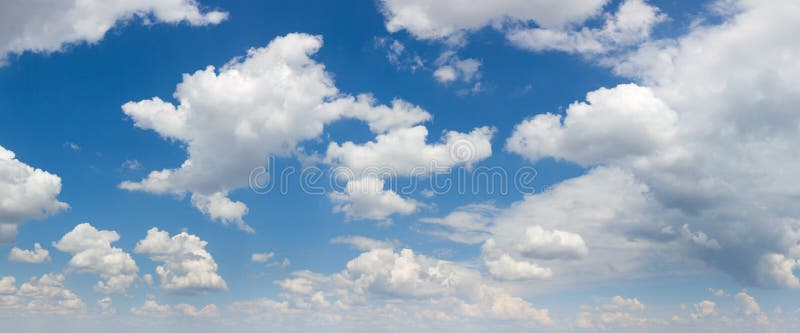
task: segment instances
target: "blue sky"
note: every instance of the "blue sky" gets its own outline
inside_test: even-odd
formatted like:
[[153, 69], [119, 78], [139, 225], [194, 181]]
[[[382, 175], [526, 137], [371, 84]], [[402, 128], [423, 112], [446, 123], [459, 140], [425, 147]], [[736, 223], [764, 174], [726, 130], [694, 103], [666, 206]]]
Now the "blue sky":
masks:
[[[113, 326], [123, 331], [390, 331], [485, 331], [493, 327], [519, 331], [792, 331], [798, 326], [796, 295], [800, 254], [795, 154], [800, 119], [792, 109], [797, 96], [799, 44], [792, 37], [800, 7], [790, 1], [713, 0], [702, 2], [625, 0], [559, 1], [296, 1], [292, 2], [173, 0], [151, 2], [11, 2], [0, 5], [0, 75], [0, 249], [9, 259], [0, 261], [0, 323], [22, 331], [101, 332]], [[287, 191], [252, 189], [254, 170], [265, 166], [274, 172], [269, 182]], [[486, 172], [502, 173], [489, 184], [510, 187], [503, 194], [483, 186]], [[316, 172], [321, 193], [305, 191], [301, 181]], [[432, 192], [431, 183], [448, 180], [456, 187]], [[523, 187], [515, 177], [521, 171], [536, 176]], [[395, 176], [369, 174], [370, 167], [391, 171]], [[273, 176], [293, 170], [286, 179]]]

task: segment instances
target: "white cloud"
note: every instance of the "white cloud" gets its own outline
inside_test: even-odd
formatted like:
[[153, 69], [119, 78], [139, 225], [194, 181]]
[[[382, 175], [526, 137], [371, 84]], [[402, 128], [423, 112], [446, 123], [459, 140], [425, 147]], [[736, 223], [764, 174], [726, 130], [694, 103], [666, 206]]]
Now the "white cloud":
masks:
[[438, 67], [433, 73], [436, 80], [442, 83], [448, 83], [458, 80], [469, 83], [480, 79], [481, 73], [479, 70], [482, 64], [480, 60], [472, 58], [462, 59], [459, 58], [454, 51], [446, 51], [441, 54], [435, 63]]
[[[800, 71], [790, 64], [797, 61], [800, 45], [793, 36], [800, 26], [796, 19], [800, 6], [790, 1], [761, 1], [743, 0], [736, 3], [737, 11], [725, 11], [721, 24], [710, 25], [703, 22], [690, 28], [689, 33], [678, 38], [647, 42], [636, 51], [604, 61], [617, 73], [637, 80], [638, 84], [598, 90], [588, 94], [588, 103], [573, 103], [565, 118], [553, 115], [537, 116], [520, 124], [506, 147], [533, 161], [546, 157], [568, 160], [586, 166], [610, 164], [623, 170], [648, 189], [652, 211], [642, 214], [636, 223], [643, 231], [661, 225], [662, 233], [638, 234], [644, 247], [661, 248], [665, 241], [673, 241], [668, 257], [686, 256], [722, 270], [745, 284], [761, 286], [798, 287], [800, 283], [794, 272], [798, 264], [798, 211], [792, 203], [798, 194], [797, 172], [800, 161], [794, 152], [799, 136], [800, 117], [792, 111], [800, 101], [797, 93]], [[591, 247], [592, 236], [582, 233]]]
[[14, 277], [10, 276], [5, 276], [1, 278], [0, 279], [0, 294], [8, 294], [16, 292], [17, 289], [15, 284], [16, 280]]
[[195, 0], [139, 1], [115, 1], [111, 2], [95, 0], [85, 1], [70, 1], [50, 0], [31, 2], [23, 0], [4, 1], [0, 7], [0, 47], [0, 63], [4, 62], [9, 54], [20, 54], [26, 51], [47, 53], [61, 51], [68, 45], [82, 43], [98, 43], [110, 29], [119, 24], [136, 19], [140, 19], [147, 23], [176, 23], [185, 22], [193, 26], [215, 24], [227, 19], [227, 13], [219, 11], [202, 12]]
[[549, 278], [553, 275], [551, 268], [544, 268], [532, 263], [525, 261], [520, 261], [514, 260], [509, 254], [502, 254], [498, 259], [488, 259], [485, 263], [490, 274], [494, 277], [503, 280], [518, 280], [541, 279]]
[[15, 247], [11, 249], [8, 258], [10, 261], [30, 263], [41, 263], [46, 261], [50, 261], [49, 250], [43, 249], [39, 243], [34, 243], [34, 250], [26, 250]]
[[768, 323], [768, 317], [761, 311], [760, 306], [756, 300], [750, 295], [745, 291], [741, 291], [734, 296], [737, 306], [738, 311], [745, 315], [749, 316], [753, 316], [759, 323]]
[[386, 27], [391, 33], [406, 29], [418, 39], [457, 39], [464, 33], [480, 29], [485, 26], [502, 24], [506, 22], [523, 23], [532, 21], [541, 26], [550, 27], [562, 26], [574, 22], [580, 22], [598, 12], [607, 0], [592, 0], [572, 2], [547, 0], [482, 0], [474, 1], [467, 5], [451, 0], [381, 0], [381, 8], [386, 20]]
[[[7, 289], [6, 292], [14, 294], [0, 298], [0, 306], [10, 314], [42, 316], [43, 315], [73, 315], [85, 312], [85, 305], [77, 295], [63, 285], [64, 277], [62, 274], [43, 274], [40, 278], [33, 277], [27, 282], [23, 283], [14, 293], [14, 289]], [[0, 281], [0, 287], [6, 282], [10, 281], [13, 288], [14, 278], [3, 277]]]
[[147, 236], [136, 244], [133, 252], [143, 254], [163, 264], [156, 267], [156, 272], [161, 280], [161, 287], [169, 292], [190, 294], [221, 290], [227, 290], [227, 284], [217, 272], [217, 265], [210, 253], [204, 249], [207, 242], [194, 235], [183, 232], [170, 238], [169, 233], [165, 231], [160, 231], [156, 228], [152, 228], [147, 232]]
[[129, 286], [135, 281], [138, 271], [138, 267], [130, 255], [119, 248], [114, 247], [110, 245], [119, 240], [120, 236], [116, 231], [98, 230], [88, 223], [78, 224], [74, 229], [63, 236], [58, 242], [54, 242], [53, 246], [60, 251], [69, 253], [73, 255], [69, 262], [69, 268], [79, 271], [100, 275], [101, 280], [94, 287], [95, 291], [105, 293], [124, 293]]
[[58, 176], [39, 169], [34, 168], [16, 159], [14, 153], [0, 146], [0, 199], [0, 239], [1, 243], [13, 243], [16, 238], [18, 225], [29, 220], [42, 218], [66, 210], [69, 206], [65, 203], [58, 201], [57, 197], [61, 191], [61, 180]]
[[255, 253], [251, 254], [251, 261], [254, 262], [261, 263], [265, 263], [274, 256], [274, 252], [270, 252], [268, 253]]
[[599, 306], [589, 308], [583, 307], [586, 310], [579, 313], [575, 321], [575, 327], [596, 331], [601, 330], [619, 331], [621, 329], [634, 327], [636, 331], [641, 330], [646, 324], [657, 322], [651, 319], [639, 315], [646, 307], [636, 298], [625, 298], [621, 296], [614, 296], [606, 303]]
[[607, 14], [603, 28], [584, 28], [576, 30], [569, 27], [543, 28], [516, 28], [507, 32], [507, 37], [511, 43], [521, 48], [536, 51], [556, 50], [570, 53], [593, 54], [602, 54], [618, 48], [639, 44], [650, 39], [650, 35], [653, 27], [666, 19], [666, 15], [660, 13], [659, 9], [648, 4], [643, 0], [625, 0], [619, 7], [615, 15]]
[[706, 317], [711, 316], [717, 314], [716, 307], [716, 303], [708, 300], [704, 300], [692, 306], [694, 307], [694, 312], [690, 315], [693, 319], [697, 319]]
[[329, 144], [324, 162], [335, 166], [336, 175], [349, 180], [344, 192], [334, 192], [329, 196], [335, 204], [334, 211], [343, 212], [350, 219], [368, 219], [384, 221], [392, 214], [409, 214], [414, 212], [422, 205], [411, 199], [404, 198], [392, 190], [385, 190], [383, 177], [395, 177], [399, 176], [420, 177], [435, 173], [450, 172], [452, 167], [464, 164], [468, 169], [478, 162], [491, 156], [491, 138], [496, 130], [489, 127], [479, 127], [468, 133], [451, 131], [444, 133], [443, 143], [435, 144], [426, 144], [427, 127], [421, 126], [397, 128], [376, 136], [375, 140], [362, 144], [347, 142], [340, 144], [333, 142]]
[[430, 115], [420, 108], [398, 99], [393, 101], [391, 106], [378, 105], [370, 95], [349, 96], [338, 91], [325, 67], [311, 58], [322, 45], [322, 37], [296, 33], [276, 38], [265, 47], [250, 49], [245, 57], [237, 57], [218, 70], [211, 66], [184, 76], [175, 93], [175, 99], [181, 102], [177, 106], [159, 98], [127, 103], [122, 107], [125, 114], [131, 117], [136, 127], [153, 130], [165, 138], [184, 143], [189, 157], [179, 168], [151, 172], [146, 178], [138, 182], [126, 181], [119, 185], [122, 189], [160, 194], [183, 194], [191, 191], [195, 206], [214, 219], [236, 224], [243, 229], [248, 230], [241, 217], [248, 212], [244, 203], [231, 201], [227, 196], [229, 192], [248, 185], [248, 177], [254, 168], [265, 165], [269, 155], [292, 155], [299, 143], [320, 137], [325, 125], [342, 118], [353, 118], [365, 121], [373, 132], [380, 133], [410, 126], [430, 119]]
[[450, 320], [455, 318], [497, 320], [511, 320], [538, 325], [549, 325], [553, 323], [547, 309], [538, 309], [523, 299], [513, 296], [503, 289], [492, 286], [485, 282], [478, 271], [458, 263], [439, 260], [415, 253], [409, 249], [373, 248], [366, 251], [348, 262], [341, 272], [327, 276], [307, 271], [294, 272], [294, 277], [276, 282], [284, 288], [283, 301], [267, 299], [236, 302], [229, 307], [232, 311], [245, 313], [251, 320], [275, 320], [289, 316], [312, 317], [320, 321], [347, 322], [357, 322], [360, 327], [395, 327], [408, 325], [407, 319], [413, 317], [428, 320]]
[[174, 306], [174, 308], [181, 312], [185, 316], [196, 318], [212, 318], [219, 317], [219, 313], [215, 304], [209, 304], [199, 309], [197, 307], [187, 304], [182, 303]]
[[331, 243], [338, 244], [348, 244], [355, 248], [359, 250], [366, 251], [377, 249], [392, 249], [396, 247], [396, 241], [383, 241], [370, 238], [362, 236], [342, 236], [331, 239]]
[[512, 135], [506, 142], [506, 149], [523, 156], [532, 161], [536, 161], [546, 156], [573, 161], [582, 165], [590, 165], [633, 157], [661, 151], [671, 143], [677, 131], [677, 115], [662, 101], [655, 96], [651, 89], [631, 84], [624, 84], [611, 89], [602, 88], [587, 94], [587, 102], [577, 102], [570, 105], [565, 116], [548, 113], [535, 116], [517, 125]]
[[346, 167], [351, 174], [348, 178], [356, 178], [370, 175], [375, 172], [384, 172], [390, 175], [409, 176], [420, 176], [435, 172], [449, 172], [452, 167], [460, 165], [472, 166], [478, 162], [491, 156], [492, 152], [490, 141], [496, 130], [490, 127], [479, 127], [468, 133], [463, 133], [451, 131], [444, 133], [442, 143], [434, 144], [426, 144], [426, 138], [429, 132], [425, 126], [416, 126], [395, 129], [387, 133], [376, 136], [375, 140], [362, 144], [347, 142], [340, 144], [332, 142], [328, 146], [325, 161], [330, 164]]
[[391, 214], [399, 214], [406, 215], [415, 212], [420, 204], [414, 200], [403, 198], [391, 189], [384, 189], [384, 180], [370, 176], [361, 178], [349, 180], [344, 191], [345, 192], [333, 192], [329, 195], [331, 200], [335, 204], [333, 212], [340, 212], [344, 213], [347, 219], [369, 219], [382, 221], [386, 221]]
[[141, 316], [162, 318], [167, 317], [173, 314], [171, 307], [169, 305], [161, 304], [157, 303], [156, 301], [151, 299], [146, 299], [141, 307], [132, 307], [130, 310], [131, 313], [135, 315]]

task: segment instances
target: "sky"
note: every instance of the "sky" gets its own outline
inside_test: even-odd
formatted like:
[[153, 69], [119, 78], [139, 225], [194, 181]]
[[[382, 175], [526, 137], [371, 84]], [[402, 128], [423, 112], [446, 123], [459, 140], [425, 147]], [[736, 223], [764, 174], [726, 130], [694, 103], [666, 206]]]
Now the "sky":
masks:
[[800, 4], [790, 0], [587, 0], [583, 1], [519, 0], [224, 1], [206, 0], [98, 1], [12, 0], [0, 2], [0, 325], [12, 331], [37, 332], [220, 332], [482, 332], [499, 329], [515, 332], [794, 332], [800, 327], [800, 208], [800, 161], [795, 151], [800, 138], [800, 43], [794, 35], [800, 28]]

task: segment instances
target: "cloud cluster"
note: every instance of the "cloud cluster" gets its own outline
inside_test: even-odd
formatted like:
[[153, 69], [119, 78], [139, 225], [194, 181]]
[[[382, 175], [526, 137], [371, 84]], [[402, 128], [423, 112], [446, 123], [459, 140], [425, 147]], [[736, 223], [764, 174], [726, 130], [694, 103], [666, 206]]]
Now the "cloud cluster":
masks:
[[0, 146], [0, 243], [13, 243], [16, 239], [18, 225], [32, 219], [37, 219], [66, 210], [69, 206], [65, 203], [59, 201], [57, 197], [61, 191], [61, 180], [58, 176], [39, 169], [34, 168], [16, 159], [13, 152]]
[[83, 223], [78, 225], [71, 231], [64, 235], [58, 242], [54, 242], [53, 246], [60, 251], [72, 254], [69, 264], [70, 269], [99, 275], [101, 279], [94, 287], [95, 291], [105, 293], [124, 293], [129, 286], [135, 281], [139, 269], [131, 255], [119, 248], [113, 247], [111, 244], [119, 240], [120, 236], [117, 232], [108, 230], [98, 230], [89, 223]]
[[[485, 282], [478, 271], [462, 264], [431, 258], [408, 249], [396, 250], [373, 241], [363, 247], [370, 247], [348, 263], [341, 272], [330, 275], [323, 275], [307, 271], [296, 271], [293, 277], [276, 282], [285, 290], [280, 301], [269, 299], [236, 302], [229, 307], [232, 311], [242, 313], [255, 320], [273, 320], [281, 316], [300, 316], [309, 315], [330, 321], [357, 322], [361, 325], [386, 325], [380, 327], [390, 327], [397, 324], [408, 325], [402, 318], [413, 315], [425, 321], [453, 320], [459, 318], [466, 320], [513, 320], [536, 325], [549, 325], [553, 323], [548, 310], [536, 308], [523, 299], [513, 296], [505, 290]], [[351, 237], [341, 240], [345, 242], [366, 243], [363, 239]], [[377, 322], [370, 316], [380, 316], [381, 321]], [[380, 313], [391, 308], [393, 313]]]
[[143, 191], [160, 194], [169, 193], [175, 194], [192, 193], [192, 203], [200, 210], [214, 219], [235, 224], [243, 230], [251, 230], [242, 219], [248, 208], [242, 203], [228, 199], [229, 192], [247, 185], [251, 170], [266, 164], [268, 155], [292, 155], [300, 143], [320, 136], [326, 124], [344, 118], [362, 119], [373, 132], [393, 136], [395, 129], [408, 127], [430, 119], [430, 114], [412, 104], [396, 99], [390, 106], [380, 105], [369, 95], [351, 96], [339, 93], [325, 67], [310, 57], [322, 46], [322, 37], [296, 33], [276, 38], [265, 47], [250, 49], [245, 57], [235, 58], [218, 70], [212, 66], [184, 76], [175, 93], [175, 98], [181, 103], [176, 106], [157, 97], [147, 100], [126, 103], [122, 108], [138, 128], [154, 130], [165, 138], [184, 143], [189, 157], [179, 168], [154, 171], [139, 182], [125, 181], [119, 187], [128, 190]]
[[63, 286], [64, 278], [63, 274], [45, 274], [38, 278], [34, 277], [17, 288], [14, 277], [0, 277], [0, 313], [19, 315], [25, 314], [38, 316], [47, 315], [73, 315], [85, 312], [86, 308], [82, 300], [73, 292]]
[[161, 287], [167, 291], [182, 294], [192, 294], [223, 290], [227, 290], [227, 284], [217, 272], [217, 265], [210, 253], [205, 248], [207, 242], [194, 235], [184, 232], [170, 237], [168, 232], [153, 228], [147, 231], [147, 236], [136, 244], [133, 252], [146, 255], [151, 259], [163, 264], [156, 267], [156, 272], [161, 281]]
[[101, 40], [108, 31], [118, 24], [138, 18], [148, 24], [155, 23], [176, 23], [185, 22], [194, 26], [217, 24], [227, 18], [227, 13], [220, 11], [212, 11], [202, 12], [195, 0], [140, 1], [132, 0], [110, 2], [101, 0], [79, 1], [71, 1], [49, 0], [32, 2], [23, 0], [4, 1], [0, 7], [0, 63], [5, 62], [9, 54], [20, 54], [27, 51], [48, 53], [60, 51], [67, 45], [79, 43], [95, 43]]
[[[799, 162], [792, 149], [800, 139], [797, 129], [800, 125], [800, 116], [790, 111], [798, 101], [797, 93], [800, 71], [787, 63], [797, 60], [800, 46], [791, 35], [799, 26], [792, 13], [798, 13], [798, 5], [791, 2], [739, 1], [738, 10], [716, 25], [699, 25], [683, 37], [648, 43], [630, 54], [621, 56], [614, 68], [617, 73], [635, 78], [640, 83], [596, 90], [587, 95], [587, 101], [571, 105], [565, 118], [548, 114], [534, 117], [518, 125], [506, 148], [533, 161], [553, 157], [600, 169], [610, 166], [630, 175], [629, 189], [646, 188], [648, 207], [637, 205], [621, 208], [638, 219], [631, 223], [639, 226], [635, 233], [647, 247], [655, 248], [667, 240], [678, 244], [672, 253], [700, 260], [724, 271], [743, 283], [762, 286], [800, 287], [800, 281], [794, 272], [798, 266], [798, 212], [791, 203], [798, 194], [796, 167]], [[591, 251], [595, 235], [582, 233]], [[625, 189], [602, 192], [597, 195], [616, 195]]]
[[558, 27], [585, 20], [599, 12], [607, 0], [592, 0], [572, 2], [545, 0], [529, 1], [525, 0], [475, 1], [468, 5], [464, 5], [451, 0], [414, 0], [410, 1], [394, 0], [381, 0], [381, 8], [386, 20], [386, 28], [391, 32], [406, 30], [419, 39], [436, 40], [459, 38], [465, 33], [493, 25], [499, 25], [507, 22], [518, 23], [532, 22], [544, 27]]
[[34, 243], [34, 250], [26, 250], [15, 247], [11, 249], [8, 258], [11, 261], [17, 262], [34, 263], [41, 263], [50, 260], [49, 250], [43, 249], [39, 243]]

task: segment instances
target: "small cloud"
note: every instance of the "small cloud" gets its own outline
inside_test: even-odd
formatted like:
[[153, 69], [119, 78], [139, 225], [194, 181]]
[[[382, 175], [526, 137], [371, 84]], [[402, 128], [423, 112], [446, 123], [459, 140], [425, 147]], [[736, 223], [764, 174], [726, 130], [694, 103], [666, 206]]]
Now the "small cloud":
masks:
[[143, 166], [139, 161], [134, 159], [135, 160], [127, 160], [122, 163], [121, 166], [123, 169], [132, 171], [141, 169]]
[[73, 142], [65, 142], [63, 146], [74, 151], [80, 151], [81, 149], [81, 147], [77, 144]]

